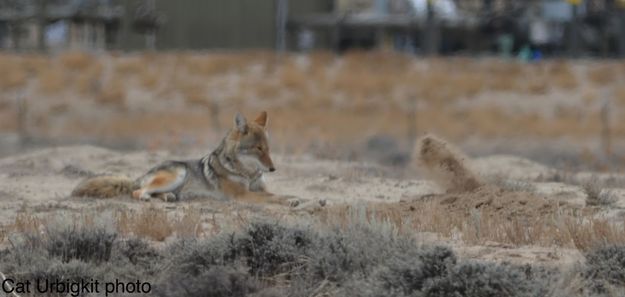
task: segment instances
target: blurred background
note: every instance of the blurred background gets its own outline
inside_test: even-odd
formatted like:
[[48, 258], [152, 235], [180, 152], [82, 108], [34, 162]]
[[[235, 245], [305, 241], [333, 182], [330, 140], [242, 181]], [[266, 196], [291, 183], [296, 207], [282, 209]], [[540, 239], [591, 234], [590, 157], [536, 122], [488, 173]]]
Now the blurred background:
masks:
[[474, 156], [498, 153], [516, 154], [557, 167], [618, 171], [623, 163], [625, 122], [619, 120], [625, 104], [625, 34], [625, 1], [615, 0], [282, 0], [265, 1], [245, 0], [214, 1], [210, 0], [163, 1], [151, 0], [0, 0], [0, 156], [38, 147], [77, 144], [91, 144], [121, 149], [163, 149], [212, 148], [230, 126], [236, 110], [252, 117], [261, 110], [269, 111], [272, 149], [280, 154], [303, 154], [323, 158], [370, 161], [398, 167], [407, 164], [415, 138], [430, 132], [452, 141]]

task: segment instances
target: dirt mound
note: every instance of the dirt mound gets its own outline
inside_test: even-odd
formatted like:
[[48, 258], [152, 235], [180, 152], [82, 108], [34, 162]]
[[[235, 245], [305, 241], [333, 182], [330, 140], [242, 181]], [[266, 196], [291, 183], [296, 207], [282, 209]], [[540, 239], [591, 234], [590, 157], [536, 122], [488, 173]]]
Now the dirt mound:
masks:
[[418, 167], [422, 169], [427, 176], [445, 189], [448, 193], [460, 193], [469, 191], [473, 191], [480, 187], [482, 184], [468, 167], [465, 160], [467, 159], [460, 151], [452, 147], [450, 144], [443, 140], [430, 135], [428, 135], [418, 140], [414, 154], [414, 158]]
[[492, 187], [482, 187], [474, 191], [462, 193], [451, 193], [433, 196], [431, 201], [439, 205], [451, 216], [470, 216], [478, 210], [481, 216], [499, 217], [508, 219], [529, 218], [534, 218], [556, 214], [560, 209], [573, 207], [565, 203], [567, 202], [550, 200], [534, 194], [525, 192], [516, 192], [508, 191]]
[[467, 165], [468, 158], [460, 151], [445, 141], [429, 135], [419, 140], [415, 152], [415, 159], [419, 167], [425, 171], [426, 176], [445, 188], [446, 194], [434, 195], [416, 201], [408, 202], [409, 209], [414, 209], [426, 206], [432, 206], [451, 217], [482, 216], [495, 217], [507, 219], [524, 218], [534, 218], [557, 213], [559, 209], [572, 207], [561, 201], [551, 200], [537, 194], [528, 192], [503, 190], [493, 185], [485, 184], [477, 178], [477, 174]]

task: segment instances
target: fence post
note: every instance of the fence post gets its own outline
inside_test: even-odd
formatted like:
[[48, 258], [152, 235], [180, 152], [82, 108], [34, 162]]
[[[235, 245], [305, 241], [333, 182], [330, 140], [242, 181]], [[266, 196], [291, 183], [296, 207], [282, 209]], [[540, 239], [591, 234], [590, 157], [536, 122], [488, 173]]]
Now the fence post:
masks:
[[280, 53], [284, 53], [286, 50], [287, 41], [286, 43], [287, 28], [286, 30], [287, 25], [288, 15], [288, 0], [276, 0], [276, 50]]
[[576, 58], [579, 56], [579, 30], [580, 26], [579, 21], [579, 6], [582, 0], [569, 0], [569, 2], [572, 7], [572, 18], [570, 27], [569, 38], [569, 49], [571, 57]]
[[408, 98], [410, 104], [408, 114], [407, 136], [409, 141], [409, 145], [413, 146], [417, 139], [417, 134], [418, 130], [417, 123], [417, 107], [418, 103], [417, 96], [411, 93]]
[[27, 103], [24, 96], [17, 91], [16, 92], [16, 99], [17, 127], [17, 131], [19, 139], [19, 144], [20, 148], [25, 147], [29, 139], [27, 127]]
[[45, 31], [47, 24], [47, 0], [38, 0], [37, 5], [37, 47], [39, 51], [43, 52], [47, 49], [45, 38]]
[[427, 0], [427, 17], [425, 29], [425, 37], [424, 46], [425, 54], [428, 56], [436, 55], [438, 50], [438, 26], [433, 4], [433, 0]]
[[625, 57], [625, 1], [619, 0], [616, 4], [615, 14], [617, 15], [616, 26], [617, 41], [618, 51], [618, 57]]
[[606, 158], [610, 157], [612, 153], [611, 144], [611, 131], [609, 114], [610, 108], [610, 102], [608, 98], [602, 103], [601, 114], [601, 138], [602, 148]]

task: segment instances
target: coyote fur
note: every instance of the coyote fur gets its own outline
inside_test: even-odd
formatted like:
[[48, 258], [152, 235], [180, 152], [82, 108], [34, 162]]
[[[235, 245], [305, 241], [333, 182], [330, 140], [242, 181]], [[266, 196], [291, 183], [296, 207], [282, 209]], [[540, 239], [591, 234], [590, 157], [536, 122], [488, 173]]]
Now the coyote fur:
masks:
[[263, 111], [254, 121], [248, 122], [245, 117], [238, 113], [234, 120], [234, 126], [227, 134], [216, 149], [209, 154], [198, 160], [178, 161], [167, 161], [151, 169], [147, 173], [135, 180], [117, 176], [101, 176], [88, 179], [79, 184], [72, 193], [73, 196], [84, 196], [105, 198], [131, 194], [134, 199], [147, 200], [151, 198], [160, 198], [166, 201], [175, 201], [196, 196], [207, 196], [223, 200], [228, 199], [246, 200], [253, 202], [284, 202], [267, 192], [263, 177], [263, 173], [276, 171], [269, 153], [270, 151], [268, 140], [267, 125], [268, 120], [267, 113]]

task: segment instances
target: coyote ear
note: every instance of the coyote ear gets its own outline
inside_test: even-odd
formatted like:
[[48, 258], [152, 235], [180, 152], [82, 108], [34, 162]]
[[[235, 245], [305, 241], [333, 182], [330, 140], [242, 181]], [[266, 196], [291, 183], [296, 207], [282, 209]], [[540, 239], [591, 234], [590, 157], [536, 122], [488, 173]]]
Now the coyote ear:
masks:
[[242, 133], [246, 133], [247, 131], [247, 121], [245, 117], [241, 114], [237, 112], [237, 113], [234, 120], [235, 126], [235, 127], [238, 131]]
[[266, 127], [266, 126], [268, 119], [267, 113], [266, 111], [262, 111], [255, 120], [255, 124], [256, 123], [262, 127]]

